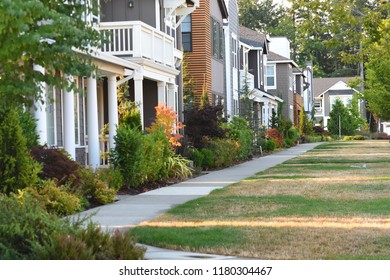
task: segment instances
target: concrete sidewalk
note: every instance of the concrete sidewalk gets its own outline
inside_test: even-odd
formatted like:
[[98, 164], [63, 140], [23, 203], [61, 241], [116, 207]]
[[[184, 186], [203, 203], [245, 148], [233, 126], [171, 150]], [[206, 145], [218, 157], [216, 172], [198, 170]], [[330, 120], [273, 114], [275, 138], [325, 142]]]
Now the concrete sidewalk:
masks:
[[[126, 195], [118, 197], [118, 201], [112, 204], [101, 206], [81, 213], [81, 217], [94, 214], [91, 218], [92, 221], [99, 224], [104, 228], [111, 229], [129, 229], [141, 223], [152, 219], [172, 208], [191, 200], [207, 195], [212, 191], [240, 181], [259, 172], [267, 169], [299, 155], [319, 145], [321, 143], [311, 143], [300, 145], [286, 150], [252, 160], [232, 167], [217, 171], [212, 171], [207, 174], [176, 184], [151, 191], [134, 196]], [[232, 259], [232, 257], [208, 255], [173, 251], [150, 247], [149, 246], [146, 255], [146, 259], [197, 259], [201, 258], [224, 259]]]

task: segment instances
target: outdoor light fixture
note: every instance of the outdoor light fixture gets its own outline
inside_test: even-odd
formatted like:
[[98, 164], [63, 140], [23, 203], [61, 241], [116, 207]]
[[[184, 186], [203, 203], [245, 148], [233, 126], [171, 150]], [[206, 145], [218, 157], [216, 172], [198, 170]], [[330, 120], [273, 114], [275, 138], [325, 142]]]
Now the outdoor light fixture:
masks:
[[194, 1], [188, 0], [186, 0], [187, 7], [194, 7], [195, 4]]
[[129, 8], [133, 8], [134, 6], [134, 1], [132, 1], [130, 0], [128, 3]]

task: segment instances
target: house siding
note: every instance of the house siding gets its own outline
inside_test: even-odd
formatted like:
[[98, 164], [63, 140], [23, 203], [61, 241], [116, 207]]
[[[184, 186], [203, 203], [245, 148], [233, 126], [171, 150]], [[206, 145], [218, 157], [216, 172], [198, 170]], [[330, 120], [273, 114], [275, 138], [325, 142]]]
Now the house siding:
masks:
[[193, 93], [194, 93], [195, 102], [199, 102], [202, 94], [203, 85], [205, 84], [208, 97], [211, 102], [212, 98], [212, 62], [211, 39], [211, 28], [210, 5], [210, 0], [200, 0], [200, 7], [195, 10], [192, 14], [192, 51], [187, 53], [188, 63], [187, 69], [192, 79], [194, 87]]
[[[230, 82], [230, 86], [231, 92], [227, 92], [228, 97], [226, 98], [231, 98], [233, 101], [234, 91], [236, 90], [240, 91], [239, 72], [239, 60], [240, 56], [237, 52], [237, 64], [236, 62], [237, 67], [235, 70], [233, 67], [233, 57], [232, 52], [233, 48], [232, 43], [232, 34], [235, 34], [237, 40], [236, 43], [236, 49], [239, 50], [239, 22], [238, 9], [237, 0], [230, 0], [228, 5], [229, 21], [229, 30], [230, 32], [229, 37], [230, 43], [229, 41], [231, 59], [230, 64], [230, 73], [231, 77]], [[233, 112], [234, 102], [232, 101], [230, 112]], [[233, 72], [236, 71], [236, 73]]]
[[103, 22], [126, 21], [132, 21], [139, 20], [144, 22], [156, 28], [156, 4], [155, 0], [150, 0], [134, 1], [134, 8], [129, 8], [128, 4], [128, 0], [109, 0], [108, 2], [102, 1], [101, 6], [102, 15], [101, 20]]

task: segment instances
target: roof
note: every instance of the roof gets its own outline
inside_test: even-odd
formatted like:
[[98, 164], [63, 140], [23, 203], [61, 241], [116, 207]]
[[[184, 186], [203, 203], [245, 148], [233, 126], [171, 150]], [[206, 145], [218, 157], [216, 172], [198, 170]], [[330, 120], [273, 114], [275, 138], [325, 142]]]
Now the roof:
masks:
[[313, 81], [313, 89], [314, 97], [317, 97], [335, 85], [339, 82], [343, 82], [346, 84], [347, 84], [355, 77], [334, 77], [330, 78], [314, 78]]
[[218, 0], [218, 3], [222, 14], [222, 18], [227, 19], [228, 17], [228, 11], [224, 0]]
[[245, 43], [254, 47], [259, 47], [263, 48], [265, 54], [266, 53], [268, 52], [267, 42], [268, 44], [269, 40], [267, 39], [267, 35], [253, 30], [243, 26], [240, 26], [239, 29], [240, 37], [240, 41], [244, 42]]
[[269, 51], [267, 56], [267, 60], [268, 62], [281, 63], [289, 63], [291, 64], [300, 71], [300, 69], [296, 62], [291, 59], [280, 55], [271, 51]]

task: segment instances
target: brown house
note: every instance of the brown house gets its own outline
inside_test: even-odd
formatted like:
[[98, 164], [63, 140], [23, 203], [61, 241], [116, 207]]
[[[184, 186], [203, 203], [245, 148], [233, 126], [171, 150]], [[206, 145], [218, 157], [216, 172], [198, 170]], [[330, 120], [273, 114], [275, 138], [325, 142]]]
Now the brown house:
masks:
[[228, 18], [228, 13], [224, 0], [200, 0], [200, 7], [183, 21], [182, 26], [183, 50], [184, 48], [187, 64], [188, 79], [191, 79], [195, 102], [199, 102], [203, 92], [207, 92], [209, 101], [215, 104], [224, 104], [226, 98], [225, 79], [224, 75], [225, 71], [224, 54], [224, 39], [223, 20]]

